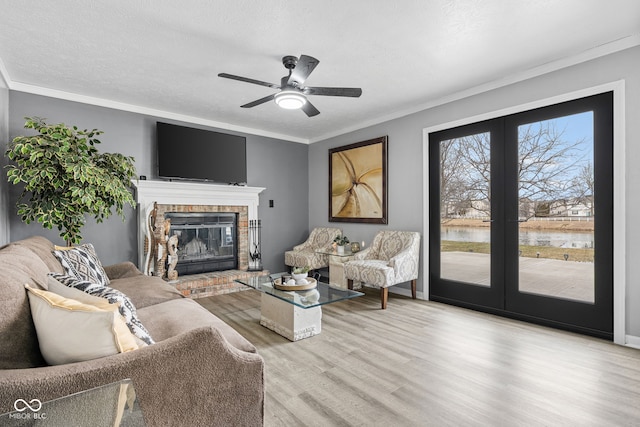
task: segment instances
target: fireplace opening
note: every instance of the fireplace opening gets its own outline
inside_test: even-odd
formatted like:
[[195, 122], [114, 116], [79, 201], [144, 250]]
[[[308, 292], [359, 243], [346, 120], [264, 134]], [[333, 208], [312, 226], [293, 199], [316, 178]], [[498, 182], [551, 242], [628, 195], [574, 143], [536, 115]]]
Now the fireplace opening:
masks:
[[178, 261], [176, 267], [178, 275], [195, 274], [214, 271], [237, 269], [238, 265], [237, 230], [237, 213], [190, 213], [165, 212], [164, 217], [171, 220], [169, 235], [176, 235], [178, 239]]

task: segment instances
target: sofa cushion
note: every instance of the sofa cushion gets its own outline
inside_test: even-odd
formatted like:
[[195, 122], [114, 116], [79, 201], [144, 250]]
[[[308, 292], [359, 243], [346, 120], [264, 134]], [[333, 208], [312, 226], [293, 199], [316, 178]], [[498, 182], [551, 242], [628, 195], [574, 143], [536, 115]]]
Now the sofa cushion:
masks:
[[184, 298], [174, 286], [170, 285], [159, 277], [142, 275], [111, 280], [110, 287], [117, 289], [126, 294], [133, 302], [137, 309], [175, 299], [182, 299]]
[[0, 313], [0, 369], [14, 369], [44, 366], [45, 362], [39, 350], [37, 337], [31, 314], [28, 298], [24, 286], [28, 284], [33, 287], [46, 289], [48, 266], [26, 246], [11, 244], [0, 249], [0, 305], [2, 309]]
[[202, 326], [213, 326], [217, 328], [231, 345], [240, 350], [256, 353], [256, 348], [241, 335], [230, 326], [191, 299], [184, 298], [165, 302], [152, 306], [150, 306], [137, 310], [140, 318], [157, 341], [161, 341]]
[[78, 279], [105, 286], [109, 286], [109, 279], [99, 260], [92, 244], [88, 243], [75, 247], [62, 247], [56, 246], [54, 252], [55, 256], [60, 262], [67, 274], [74, 276]]
[[144, 274], [131, 262], [129, 261], [124, 261], [119, 263], [107, 266], [103, 266], [110, 280], [137, 276]]
[[107, 286], [103, 286], [89, 281], [79, 280], [72, 276], [54, 273], [50, 275], [64, 285], [72, 287], [97, 297], [104, 298], [110, 303], [114, 304], [118, 303], [119, 312], [124, 318], [131, 332], [147, 344], [153, 344], [154, 341], [138, 317], [136, 307], [127, 295], [120, 291]]
[[105, 300], [97, 305], [85, 303], [59, 295], [49, 291], [32, 288], [27, 285], [28, 294], [33, 320], [36, 328], [40, 350], [47, 363], [54, 365], [90, 360], [137, 349], [138, 345], [123, 319], [118, 312], [118, 305], [110, 304]]
[[14, 245], [24, 247], [32, 251], [40, 260], [46, 264], [49, 272], [64, 273], [64, 269], [58, 259], [53, 255], [54, 248], [54, 244], [49, 240], [41, 236], [33, 236], [23, 240], [17, 241], [11, 244]]

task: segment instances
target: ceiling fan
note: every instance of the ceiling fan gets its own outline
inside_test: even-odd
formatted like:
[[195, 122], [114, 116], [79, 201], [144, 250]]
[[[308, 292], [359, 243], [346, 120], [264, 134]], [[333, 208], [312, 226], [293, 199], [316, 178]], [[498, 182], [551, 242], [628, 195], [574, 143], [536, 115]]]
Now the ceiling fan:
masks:
[[282, 77], [280, 85], [225, 73], [217, 74], [221, 77], [269, 87], [280, 91], [276, 93], [243, 105], [242, 108], [251, 108], [269, 101], [273, 100], [281, 107], [287, 109], [302, 109], [309, 118], [320, 114], [319, 110], [308, 101], [307, 95], [337, 96], [348, 97], [360, 97], [362, 93], [362, 88], [320, 87], [304, 86], [304, 82], [319, 63], [318, 59], [302, 54], [299, 58], [292, 56], [283, 56], [282, 61], [283, 65], [289, 72], [288, 76]]

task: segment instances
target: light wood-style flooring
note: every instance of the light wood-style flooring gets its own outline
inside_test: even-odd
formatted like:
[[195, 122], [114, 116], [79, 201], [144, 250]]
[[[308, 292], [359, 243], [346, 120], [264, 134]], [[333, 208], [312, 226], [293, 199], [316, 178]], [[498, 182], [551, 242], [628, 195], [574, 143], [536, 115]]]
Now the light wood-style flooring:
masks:
[[390, 294], [388, 310], [380, 310], [379, 290], [366, 288], [364, 297], [323, 306], [322, 334], [296, 342], [291, 342], [260, 325], [260, 293], [252, 290], [195, 300], [237, 330], [257, 347], [266, 364], [265, 426], [640, 426], [640, 350], [615, 345], [609, 342], [437, 303], [417, 300]]

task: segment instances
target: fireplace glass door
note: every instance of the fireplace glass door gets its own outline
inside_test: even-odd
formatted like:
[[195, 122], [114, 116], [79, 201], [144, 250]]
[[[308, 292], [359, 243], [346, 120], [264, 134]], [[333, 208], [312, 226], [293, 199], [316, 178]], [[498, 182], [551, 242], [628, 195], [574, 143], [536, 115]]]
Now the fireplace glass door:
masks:
[[170, 235], [178, 236], [178, 262], [176, 268], [179, 275], [194, 274], [215, 271], [237, 269], [237, 214], [233, 213], [165, 213], [165, 218], [171, 219]]

